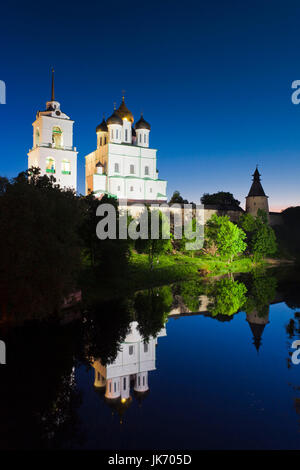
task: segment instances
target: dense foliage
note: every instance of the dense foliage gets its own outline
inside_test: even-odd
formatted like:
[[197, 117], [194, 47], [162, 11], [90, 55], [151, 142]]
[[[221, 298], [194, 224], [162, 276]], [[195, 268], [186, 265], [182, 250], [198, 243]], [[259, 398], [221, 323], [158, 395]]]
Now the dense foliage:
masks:
[[227, 259], [231, 262], [236, 255], [245, 251], [247, 245], [244, 241], [246, 234], [236, 225], [230, 221], [228, 216], [218, 216], [214, 213], [213, 215], [206, 224], [205, 229], [205, 240], [206, 246], [214, 245], [216, 248], [219, 255]]
[[229, 192], [220, 191], [220, 192], [215, 193], [211, 194], [205, 192], [201, 198], [201, 203], [205, 205], [205, 204], [210, 205], [231, 206], [233, 206], [237, 207], [240, 205], [240, 201], [234, 198], [233, 194]]
[[247, 241], [248, 249], [249, 253], [253, 255], [256, 260], [258, 260], [264, 257], [273, 255], [277, 252], [277, 248], [276, 237], [275, 233], [271, 226], [269, 225], [267, 215], [265, 211], [259, 209], [258, 212], [257, 217], [253, 217], [250, 213], [246, 213], [240, 216], [238, 225], [246, 232], [247, 236]]

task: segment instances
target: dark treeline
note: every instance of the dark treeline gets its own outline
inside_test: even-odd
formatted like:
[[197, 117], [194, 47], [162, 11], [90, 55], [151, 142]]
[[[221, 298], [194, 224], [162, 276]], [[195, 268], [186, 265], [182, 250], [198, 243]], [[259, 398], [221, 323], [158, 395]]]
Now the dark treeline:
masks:
[[[34, 318], [42, 319], [59, 313], [64, 300], [81, 286], [81, 279], [84, 266], [91, 268], [98, 282], [116, 272], [121, 276], [126, 268], [129, 255], [129, 242], [116, 240], [99, 240], [96, 235], [96, 225], [99, 220], [96, 216], [96, 209], [100, 202], [92, 196], [76, 196], [72, 190], [62, 189], [56, 184], [54, 177], [40, 176], [39, 168], [20, 173], [15, 179], [0, 178], [0, 320], [13, 318], [16, 322]], [[108, 202], [108, 198], [104, 197], [100, 203]], [[110, 198], [109, 203], [116, 204], [114, 199]]]

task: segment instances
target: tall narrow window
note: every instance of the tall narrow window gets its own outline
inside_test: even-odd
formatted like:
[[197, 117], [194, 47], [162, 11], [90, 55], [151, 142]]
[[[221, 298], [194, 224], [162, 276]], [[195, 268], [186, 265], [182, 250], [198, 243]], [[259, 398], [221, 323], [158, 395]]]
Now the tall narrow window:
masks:
[[125, 139], [126, 143], [128, 139], [128, 131], [129, 130], [125, 129]]
[[124, 377], [123, 382], [123, 389], [126, 390], [126, 377]]
[[138, 386], [140, 386], [140, 376], [138, 376]]
[[100, 146], [102, 146], [102, 137], [100, 137]]
[[144, 134], [144, 143], [146, 143], [146, 134]]
[[147, 166], [145, 166], [145, 175], [149, 175], [149, 167]]
[[144, 352], [147, 353], [148, 351], [148, 344], [146, 343], [144, 343]]
[[140, 144], [141, 143], [142, 135], [140, 133], [139, 139]]
[[130, 165], [130, 174], [134, 174], [135, 173], [134, 166], [135, 165]]
[[133, 186], [131, 186], [130, 189], [131, 193], [133, 190]]
[[35, 145], [37, 146], [39, 145], [40, 137], [39, 128], [37, 128], [36, 131], [36, 138]]
[[106, 135], [104, 138], [104, 145], [106, 145], [107, 141]]
[[116, 139], [118, 139], [118, 132], [119, 132], [117, 128], [116, 133]]
[[62, 147], [63, 143], [63, 134], [61, 128], [57, 126], [54, 126], [52, 132], [52, 143], [53, 143], [55, 147], [59, 148]]
[[52, 157], [48, 157], [46, 160], [46, 172], [49, 173], [55, 173], [55, 161]]
[[131, 344], [129, 347], [129, 355], [133, 355], [134, 349], [134, 348]]
[[62, 162], [62, 174], [69, 174], [67, 175], [71, 174], [71, 170], [70, 161], [66, 159], [65, 158]]
[[119, 173], [119, 164], [117, 163], [115, 163], [114, 167], [114, 171], [117, 173]]
[[116, 383], [114, 381], [114, 392], [116, 392]]
[[113, 128], [111, 131], [111, 138], [113, 141]]

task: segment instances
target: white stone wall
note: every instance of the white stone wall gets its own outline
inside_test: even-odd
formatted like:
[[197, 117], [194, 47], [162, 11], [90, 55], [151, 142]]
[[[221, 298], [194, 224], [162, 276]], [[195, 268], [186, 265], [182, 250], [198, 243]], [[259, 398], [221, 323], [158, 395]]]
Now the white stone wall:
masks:
[[[62, 187], [71, 188], [77, 190], [77, 151], [67, 151], [59, 149], [53, 148], [40, 147], [36, 147], [28, 153], [28, 168], [35, 166], [41, 168], [41, 174], [44, 175], [45, 174], [49, 176], [52, 175], [56, 178], [56, 182]], [[55, 161], [55, 173], [46, 173], [46, 163], [47, 157], [52, 157]], [[70, 161], [71, 174], [62, 174], [62, 161], [66, 159]]]

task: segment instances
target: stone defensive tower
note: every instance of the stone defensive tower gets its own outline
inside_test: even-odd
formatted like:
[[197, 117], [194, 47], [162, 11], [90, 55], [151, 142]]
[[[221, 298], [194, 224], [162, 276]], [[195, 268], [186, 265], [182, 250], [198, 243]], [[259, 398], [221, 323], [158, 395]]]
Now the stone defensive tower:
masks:
[[246, 198], [246, 212], [252, 214], [250, 215], [256, 216], [259, 209], [264, 210], [267, 214], [269, 216], [268, 196], [266, 196], [260, 181], [261, 176], [259, 172], [257, 166], [253, 176], [253, 182], [248, 195]]

